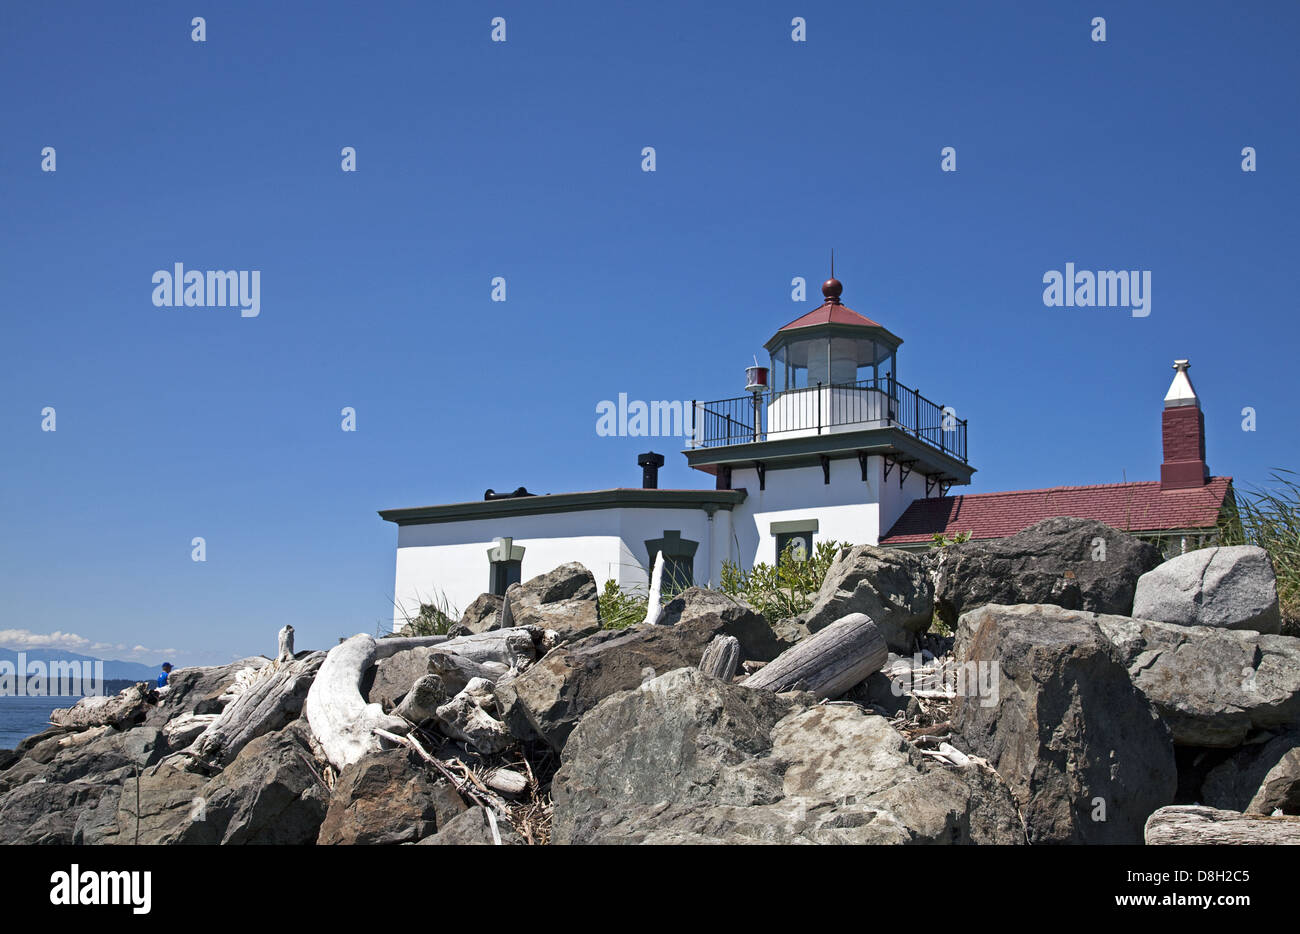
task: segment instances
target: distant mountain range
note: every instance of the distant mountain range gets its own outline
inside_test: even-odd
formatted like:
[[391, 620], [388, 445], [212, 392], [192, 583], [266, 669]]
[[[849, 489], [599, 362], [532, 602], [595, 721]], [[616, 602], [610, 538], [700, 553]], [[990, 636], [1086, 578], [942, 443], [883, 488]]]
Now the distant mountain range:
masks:
[[[161, 669], [133, 662], [110, 660], [103, 660], [103, 676], [106, 680], [155, 681]], [[54, 661], [90, 662], [101, 661], [101, 659], [61, 650], [39, 649], [22, 650], [29, 664], [37, 661], [47, 663]], [[19, 650], [0, 649], [0, 662], [7, 661], [16, 667], [18, 663]]]

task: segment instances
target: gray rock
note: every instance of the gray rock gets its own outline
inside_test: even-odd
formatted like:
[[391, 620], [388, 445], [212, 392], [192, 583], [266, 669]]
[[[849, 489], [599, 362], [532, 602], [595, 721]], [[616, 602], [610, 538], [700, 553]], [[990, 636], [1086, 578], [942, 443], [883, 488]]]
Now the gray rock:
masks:
[[429, 662], [435, 650], [430, 646], [419, 646], [401, 651], [379, 661], [374, 667], [373, 678], [368, 686], [362, 685], [369, 703], [379, 703], [388, 709], [400, 703], [416, 682], [430, 671]]
[[961, 614], [984, 604], [1047, 604], [1102, 613], [1129, 615], [1138, 578], [1162, 562], [1157, 548], [1097, 521], [1071, 518], [1047, 519], [1007, 539], [966, 543], [943, 548], [936, 554], [936, 609], [941, 619], [954, 630]]
[[37, 781], [24, 784], [0, 796], [0, 844], [71, 844], [76, 842], [76, 828], [79, 815], [95, 808], [103, 796], [113, 794], [113, 784], [96, 780], [62, 783]]
[[279, 732], [269, 733], [252, 740], [225, 769], [212, 779], [173, 767], [168, 759], [142, 772], [138, 780], [139, 808], [137, 812], [137, 779], [128, 777], [123, 784], [117, 812], [116, 833], [106, 830], [101, 833], [101, 843], [132, 844], [137, 836], [143, 844], [313, 844], [327, 809], [328, 794], [316, 774], [305, 723], [300, 719]]
[[781, 648], [761, 616], [725, 596], [693, 587], [665, 606], [662, 624], [602, 632], [552, 651], [511, 682], [509, 699], [501, 698], [508, 722], [517, 736], [522, 732], [509, 715], [516, 705], [536, 733], [559, 751], [579, 719], [608, 695], [640, 685], [646, 679], [673, 669], [697, 665], [706, 647], [719, 634], [737, 638], [743, 659], [771, 660]]
[[1241, 747], [1227, 760], [1209, 771], [1203, 784], [1201, 803], [1220, 809], [1270, 816], [1278, 808], [1285, 814], [1300, 815], [1300, 731], [1288, 731], [1265, 742]]
[[503, 600], [501, 596], [488, 593], [483, 593], [466, 608], [459, 623], [470, 633], [480, 633], [499, 628], [501, 609]]
[[1095, 615], [1046, 605], [1014, 606], [988, 605], [962, 616], [955, 644], [958, 662], [994, 665], [996, 695], [975, 696], [972, 690], [959, 691], [950, 722], [966, 743], [962, 750], [986, 758], [1017, 795], [1031, 843], [1140, 843], [1147, 815], [1173, 801], [1177, 786], [1177, 770], [1169, 732], [1145, 697], [1135, 688], [1120, 657], [1101, 632]]
[[782, 623], [782, 634], [797, 634], [801, 625], [809, 634], [817, 632], [844, 616], [853, 613], [865, 613], [875, 622], [890, 649], [899, 652], [912, 652], [917, 636], [929, 629], [934, 613], [934, 588], [925, 559], [918, 555], [866, 545], [859, 545], [841, 550], [828, 572], [811, 608], [802, 614]]
[[601, 627], [598, 605], [598, 595], [594, 577], [581, 563], [572, 562], [560, 566], [509, 590], [507, 597], [513, 627], [535, 626], [557, 632], [562, 640], [570, 641], [598, 631]]
[[143, 769], [159, 761], [168, 748], [157, 728], [144, 726], [122, 731], [111, 731], [88, 743], [67, 748], [51, 761], [48, 776], [51, 781], [67, 782], [90, 776], [94, 776], [133, 766]]
[[684, 844], [703, 843], [1023, 843], [1010, 792], [988, 773], [967, 781], [966, 771], [925, 762], [884, 719], [852, 705], [818, 705], [809, 694], [777, 694], [725, 683], [689, 668], [671, 671], [634, 690], [613, 694], [581, 720], [565, 747], [563, 765], [553, 780], [554, 809], [553, 842], [563, 844], [610, 843]]
[[1283, 727], [1300, 722], [1300, 639], [1245, 631], [1164, 623], [1121, 617], [1100, 617], [1097, 621], [1103, 634], [1117, 647], [1136, 687], [1143, 692], [1170, 726], [1176, 745], [1227, 747], [1239, 746], [1252, 732]]
[[406, 749], [390, 749], [371, 754], [345, 768], [336, 782], [317, 841], [321, 845], [356, 844], [397, 844], [417, 841], [433, 832], [437, 826], [435, 799], [436, 783], [423, 768], [417, 767]]
[[298, 720], [280, 732], [266, 734], [250, 742], [239, 754], [205, 789], [207, 821], [223, 828], [220, 842], [224, 844], [310, 844], [315, 840], [327, 809], [329, 793], [318, 776], [319, 767], [310, 750], [309, 729], [304, 720]]
[[775, 635], [763, 616], [744, 603], [720, 592], [694, 586], [683, 591], [665, 605], [656, 626], [687, 626], [719, 635], [730, 635], [738, 640], [743, 660], [770, 661], [776, 658], [787, 646]]
[[1274, 569], [1268, 553], [1257, 546], [1230, 546], [1199, 549], [1173, 558], [1141, 576], [1138, 581], [1131, 616], [1169, 623], [1250, 630], [1272, 634], [1280, 632], [1281, 618]]
[[[495, 845], [490, 822], [485, 808], [477, 806], [465, 811], [453, 818], [445, 827], [434, 834], [419, 841], [419, 845]], [[521, 835], [504, 819], [496, 817], [497, 830], [503, 845], [523, 845], [525, 842]]]

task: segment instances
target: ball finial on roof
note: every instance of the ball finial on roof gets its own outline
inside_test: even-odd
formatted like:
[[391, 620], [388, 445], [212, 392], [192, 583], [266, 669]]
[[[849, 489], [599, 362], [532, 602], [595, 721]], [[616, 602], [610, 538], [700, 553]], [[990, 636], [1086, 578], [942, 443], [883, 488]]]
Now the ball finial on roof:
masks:
[[834, 304], [839, 304], [843, 288], [842, 283], [837, 279], [833, 277], [825, 281], [822, 286], [822, 290], [823, 294], [828, 301]]

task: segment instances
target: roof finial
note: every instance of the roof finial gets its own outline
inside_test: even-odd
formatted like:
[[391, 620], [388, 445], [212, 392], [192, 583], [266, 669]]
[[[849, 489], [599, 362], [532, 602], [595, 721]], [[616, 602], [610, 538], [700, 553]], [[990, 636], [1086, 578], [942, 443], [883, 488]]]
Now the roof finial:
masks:
[[826, 301], [832, 304], [840, 304], [840, 297], [842, 293], [842, 284], [834, 276], [834, 251], [831, 247], [831, 277], [822, 284], [822, 291]]

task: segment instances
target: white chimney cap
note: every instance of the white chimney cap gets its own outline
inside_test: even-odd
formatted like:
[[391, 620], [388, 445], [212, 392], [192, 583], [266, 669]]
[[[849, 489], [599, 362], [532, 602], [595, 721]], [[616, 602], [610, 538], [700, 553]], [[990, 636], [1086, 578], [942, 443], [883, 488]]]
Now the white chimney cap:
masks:
[[1173, 367], [1177, 372], [1163, 401], [1166, 408], [1192, 405], [1199, 406], [1199, 400], [1193, 387], [1187, 372], [1190, 366], [1190, 362], [1184, 359], [1174, 361]]

